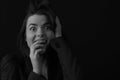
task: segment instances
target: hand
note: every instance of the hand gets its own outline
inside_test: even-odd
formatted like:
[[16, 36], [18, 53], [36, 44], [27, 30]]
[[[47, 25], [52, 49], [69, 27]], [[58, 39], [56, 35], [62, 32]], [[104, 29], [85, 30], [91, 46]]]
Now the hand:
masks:
[[[77, 72], [77, 74], [75, 70], [76, 68], [76, 58], [73, 63], [72, 61], [71, 58], [72, 60], [72, 55], [71, 50], [62, 39], [58, 40], [59, 39], [55, 39], [51, 41], [51, 44], [56, 51], [57, 51], [59, 59], [60, 59], [60, 63], [64, 66], [62, 66], [64, 76], [66, 77], [64, 78], [68, 78], [68, 80], [78, 80], [76, 78], [76, 74], [78, 77], [79, 75], [78, 76], [79, 71], [78, 69], [80, 68], [78, 66]], [[58, 17], [56, 17], [56, 26], [57, 24], [56, 31], [55, 38], [61, 37], [62, 36], [61, 27], [60, 21]], [[58, 45], [60, 48], [57, 48]], [[67, 75], [67, 77], [65, 76]]]
[[61, 37], [62, 36], [61, 27], [60, 21], [58, 17], [56, 15], [56, 30], [55, 37], [58, 38], [56, 37]]
[[56, 43], [56, 39], [59, 37], [62, 37], [62, 34], [60, 21], [57, 15], [56, 17], [56, 22], [55, 20], [56, 24], [55, 35], [56, 36], [52, 39], [51, 39], [50, 43], [52, 46], [53, 47], [56, 49], [56, 46], [54, 44]]
[[38, 46], [40, 46], [36, 43], [34, 43], [30, 48], [30, 57], [33, 68], [33, 72], [37, 73], [38, 74], [43, 74], [45, 72], [43, 72], [45, 69], [45, 63], [43, 59], [40, 55], [41, 52], [42, 54], [42, 49], [37, 49]]

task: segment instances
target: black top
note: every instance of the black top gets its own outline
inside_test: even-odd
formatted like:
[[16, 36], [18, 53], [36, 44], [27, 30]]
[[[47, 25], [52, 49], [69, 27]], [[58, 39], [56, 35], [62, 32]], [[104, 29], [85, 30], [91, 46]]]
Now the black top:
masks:
[[[33, 69], [32, 70], [32, 65], [30, 61], [30, 58], [28, 57], [24, 58], [20, 58], [18, 55], [14, 54], [10, 54], [6, 55], [2, 60], [1, 65], [1, 80], [46, 80], [44, 76], [40, 75], [37, 74], [32, 71]], [[60, 70], [61, 72], [60, 68], [60, 64], [57, 63], [59, 62], [57, 57], [56, 57], [55, 53], [51, 47], [49, 51], [48, 49], [49, 52], [50, 50], [49, 55], [51, 51], [51, 54], [54, 54], [50, 56], [51, 57], [47, 59], [49, 59], [48, 66], [49, 66], [48, 69], [49, 70], [48, 73], [49, 74], [51, 75], [48, 75], [49, 79], [49, 80], [53, 79], [51, 80], [59, 80], [61, 78], [60, 75]], [[59, 78], [59, 79], [56, 78], [60, 77]]]
[[[40, 75], [37, 74], [32, 71], [32, 65], [29, 57], [19, 57], [16, 52], [16, 54], [11, 54], [11, 53], [9, 54], [4, 57], [3, 58], [1, 62], [1, 69], [0, 67], [1, 71], [0, 70], [1, 74], [1, 80], [46, 80], [44, 76]], [[65, 47], [64, 43], [63, 39], [60, 38], [55, 41], [54, 42], [51, 46], [52, 47], [49, 47], [47, 51], [48, 51], [49, 55], [47, 59], [48, 59], [48, 80], [66, 80], [70, 80], [71, 75], [68, 77], [68, 76], [70, 72], [69, 73], [70, 69], [66, 66], [69, 66], [69, 62], [64, 61], [64, 59], [66, 59], [65, 55], [64, 57], [59, 56], [58, 58], [58, 52], [61, 55], [61, 54], [65, 54], [66, 53], [70, 54], [70, 51], [67, 50], [69, 49]], [[59, 59], [61, 57], [61, 59], [60, 61]], [[57, 45], [56, 43], [57, 41]], [[64, 47], [62, 47], [63, 45]], [[68, 75], [66, 75], [67, 73]], [[69, 78], [69, 79], [66, 79], [68, 78]], [[71, 80], [73, 79], [71, 78], [71, 79]]]

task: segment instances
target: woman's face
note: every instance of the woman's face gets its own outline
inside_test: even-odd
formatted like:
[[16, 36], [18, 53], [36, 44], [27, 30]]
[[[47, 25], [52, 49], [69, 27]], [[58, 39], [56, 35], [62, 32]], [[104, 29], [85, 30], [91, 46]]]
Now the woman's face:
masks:
[[30, 16], [27, 21], [26, 28], [26, 39], [29, 49], [31, 46], [32, 45], [35, 43], [37, 43], [37, 45], [40, 44], [38, 45], [43, 47], [41, 48], [45, 51], [46, 48], [50, 41], [50, 40], [54, 38], [54, 34], [50, 27], [51, 27], [51, 25], [48, 21], [47, 17], [44, 15], [39, 15], [35, 14], [35, 15]]

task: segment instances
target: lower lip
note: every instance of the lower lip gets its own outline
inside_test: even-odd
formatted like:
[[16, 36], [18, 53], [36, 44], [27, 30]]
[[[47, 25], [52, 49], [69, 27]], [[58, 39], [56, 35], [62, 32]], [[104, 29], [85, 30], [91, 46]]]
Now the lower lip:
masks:
[[43, 45], [37, 45], [39, 46], [35, 49], [44, 49], [46, 47]]
[[41, 46], [39, 47], [43, 47], [47, 44], [45, 43], [44, 43], [40, 44], [42, 43], [37, 43], [37, 45]]
[[45, 43], [38, 42], [37, 44], [39, 44], [43, 46], [47, 44]]

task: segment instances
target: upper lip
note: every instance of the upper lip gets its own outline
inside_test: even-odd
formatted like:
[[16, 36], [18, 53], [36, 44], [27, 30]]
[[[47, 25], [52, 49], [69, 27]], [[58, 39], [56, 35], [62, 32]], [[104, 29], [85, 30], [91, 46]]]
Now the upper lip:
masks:
[[46, 43], [48, 41], [44, 40], [37, 40], [34, 42], [41, 43]]

